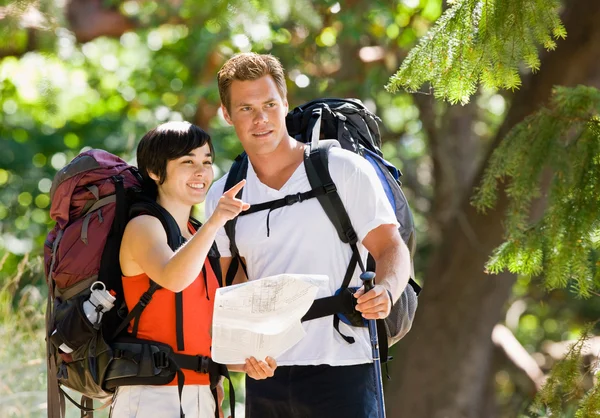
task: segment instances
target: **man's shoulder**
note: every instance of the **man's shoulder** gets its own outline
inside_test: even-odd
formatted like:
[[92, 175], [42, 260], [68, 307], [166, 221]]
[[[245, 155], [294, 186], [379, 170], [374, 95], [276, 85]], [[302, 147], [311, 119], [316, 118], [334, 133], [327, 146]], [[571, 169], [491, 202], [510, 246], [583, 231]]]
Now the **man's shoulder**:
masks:
[[371, 171], [372, 168], [369, 162], [361, 156], [351, 151], [337, 147], [329, 149], [328, 160], [329, 169], [331, 173], [343, 173], [342, 175], [346, 177], [351, 175], [357, 171]]

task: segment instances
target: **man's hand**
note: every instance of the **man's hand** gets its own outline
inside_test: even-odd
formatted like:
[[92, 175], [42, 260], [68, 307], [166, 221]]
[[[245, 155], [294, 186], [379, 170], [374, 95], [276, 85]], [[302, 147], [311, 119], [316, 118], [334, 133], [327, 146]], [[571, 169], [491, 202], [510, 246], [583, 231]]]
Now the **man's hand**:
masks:
[[266, 357], [265, 362], [261, 361], [257, 361], [254, 357], [251, 357], [246, 360], [243, 370], [248, 376], [256, 380], [260, 380], [265, 379], [274, 375], [274, 372], [277, 367], [276, 361], [271, 357]]
[[375, 285], [370, 291], [365, 294], [364, 290], [364, 286], [360, 288], [354, 293], [354, 297], [358, 299], [356, 309], [361, 312], [363, 317], [368, 320], [373, 319], [381, 319], [385, 318], [390, 314], [392, 303], [388, 292], [382, 285]]
[[228, 221], [235, 218], [237, 216], [242, 212], [250, 208], [250, 204], [244, 202], [240, 199], [236, 198], [237, 193], [244, 187], [246, 180], [242, 180], [237, 184], [227, 191], [223, 193], [213, 213], [207, 222], [215, 222], [217, 226], [222, 227]]

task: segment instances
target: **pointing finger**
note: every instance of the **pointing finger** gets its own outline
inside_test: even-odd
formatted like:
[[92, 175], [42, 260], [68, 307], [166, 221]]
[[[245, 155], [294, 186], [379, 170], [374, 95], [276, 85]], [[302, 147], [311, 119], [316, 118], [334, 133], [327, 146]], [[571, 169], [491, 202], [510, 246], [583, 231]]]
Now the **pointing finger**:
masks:
[[229, 197], [234, 198], [237, 194], [244, 186], [246, 182], [245, 178], [238, 183], [222, 195]]

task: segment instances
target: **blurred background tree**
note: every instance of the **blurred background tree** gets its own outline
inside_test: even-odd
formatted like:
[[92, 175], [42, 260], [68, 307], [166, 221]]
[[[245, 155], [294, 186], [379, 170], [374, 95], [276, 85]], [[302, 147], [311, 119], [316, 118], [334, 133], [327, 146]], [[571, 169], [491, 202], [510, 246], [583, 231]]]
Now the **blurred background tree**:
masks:
[[[44, 283], [39, 257], [50, 222], [48, 212], [52, 175], [85, 147], [102, 147], [133, 162], [137, 140], [148, 130], [167, 120], [190, 120], [207, 129], [214, 138], [220, 177], [240, 150], [239, 142], [220, 114], [215, 73], [233, 53], [250, 50], [279, 57], [287, 71], [290, 107], [318, 97], [358, 97], [383, 119], [384, 156], [403, 171], [403, 185], [416, 215], [419, 243], [416, 271], [425, 288], [413, 330], [396, 348], [386, 388], [388, 417], [485, 417], [546, 416], [545, 404], [528, 410], [551, 367], [565, 354], [563, 341], [580, 338], [586, 322], [597, 320], [599, 311], [594, 300], [577, 298], [578, 290], [564, 289], [572, 272], [566, 270], [557, 290], [544, 291], [544, 274], [513, 268], [514, 273], [486, 274], [485, 265], [495, 248], [529, 225], [526, 218], [541, 219], [547, 204], [545, 199], [554, 175], [538, 167], [528, 175], [530, 190], [521, 185], [520, 194], [502, 190], [494, 201], [495, 178], [512, 178], [532, 162], [525, 157], [509, 172], [503, 173], [495, 155], [511, 129], [550, 101], [553, 86], [600, 85], [600, 3], [593, 0], [544, 0], [450, 1], [432, 0], [370, 1], [294, 0], [195, 2], [191, 0], [148, 1], [54, 0], [0, 2], [0, 138], [0, 339], [14, 341], [0, 350], [0, 416], [43, 416], [45, 405], [42, 314]], [[575, 416], [582, 395], [593, 383], [589, 376], [577, 384], [581, 393], [567, 392], [552, 416]], [[519, 213], [512, 220], [525, 222], [506, 236], [503, 226], [508, 208]], [[470, 201], [478, 186], [484, 186], [486, 212], [477, 211]], [[516, 263], [513, 251], [494, 272]], [[514, 208], [515, 195], [526, 204]]]

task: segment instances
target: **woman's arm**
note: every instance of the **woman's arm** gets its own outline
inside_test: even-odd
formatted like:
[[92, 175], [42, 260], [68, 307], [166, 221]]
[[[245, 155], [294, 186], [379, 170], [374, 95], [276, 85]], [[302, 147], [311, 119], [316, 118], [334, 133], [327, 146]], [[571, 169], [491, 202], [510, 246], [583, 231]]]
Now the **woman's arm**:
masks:
[[134, 263], [155, 282], [161, 286], [174, 292], [182, 291], [194, 281], [200, 272], [218, 230], [229, 220], [234, 218], [243, 210], [247, 210], [249, 205], [236, 198], [235, 194], [244, 186], [244, 180], [223, 194], [213, 214], [191, 239], [174, 253], [167, 244], [166, 233], [160, 221], [152, 216], [144, 215], [134, 218], [128, 223], [123, 236], [121, 256], [121, 265]]
[[260, 380], [265, 379], [274, 375], [274, 372], [277, 367], [277, 364], [274, 358], [267, 356], [264, 362], [256, 360], [254, 357], [251, 357], [246, 360], [245, 364], [227, 365], [228, 371], [240, 372], [244, 372], [250, 377], [256, 380]]

